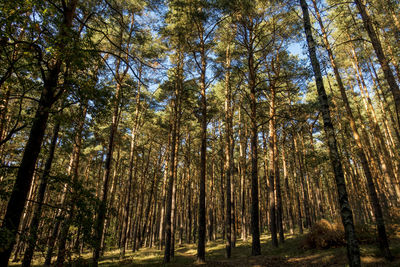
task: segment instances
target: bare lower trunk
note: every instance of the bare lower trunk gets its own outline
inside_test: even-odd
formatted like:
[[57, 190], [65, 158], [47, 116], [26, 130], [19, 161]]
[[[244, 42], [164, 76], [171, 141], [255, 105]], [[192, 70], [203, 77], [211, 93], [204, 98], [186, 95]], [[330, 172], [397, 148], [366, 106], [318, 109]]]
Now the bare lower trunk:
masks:
[[375, 186], [374, 181], [363, 146], [361, 142], [361, 138], [359, 134], [356, 126], [355, 121], [345, 90], [338, 68], [336, 64], [334, 56], [330, 46], [326, 32], [321, 18], [320, 17], [318, 8], [315, 0], [313, 0], [314, 8], [316, 12], [319, 24], [322, 31], [324, 42], [329, 55], [330, 60], [341, 95], [349, 120], [350, 127], [352, 131], [354, 139], [356, 143], [357, 147], [357, 153], [360, 159], [361, 164], [367, 181], [367, 186], [376, 221], [378, 232], [378, 238], [379, 246], [381, 250], [387, 259], [391, 260], [392, 256], [390, 251], [381, 207], [379, 199], [377, 195]]
[[47, 186], [48, 178], [49, 177], [52, 164], [54, 157], [55, 150], [58, 138], [58, 135], [60, 127], [60, 122], [56, 122], [56, 125], [54, 126], [53, 135], [50, 145], [48, 158], [47, 158], [42, 176], [40, 180], [40, 183], [38, 191], [37, 203], [38, 203], [33, 215], [33, 217], [30, 226], [30, 230], [28, 243], [28, 247], [25, 252], [24, 257], [22, 262], [22, 266], [30, 266], [32, 260], [35, 247], [37, 240], [38, 234], [38, 230], [44, 199]]
[[233, 141], [232, 134], [232, 114], [231, 99], [230, 76], [230, 66], [231, 62], [230, 57], [230, 44], [228, 44], [226, 51], [226, 61], [225, 66], [226, 70], [225, 79], [225, 167], [224, 165], [226, 188], [226, 212], [225, 216], [226, 222], [226, 231], [225, 229], [226, 237], [226, 257], [229, 258], [231, 257], [231, 251], [232, 243], [231, 236], [232, 230], [231, 228], [232, 224], [231, 220], [232, 216], [231, 207], [231, 178], [233, 166], [233, 159], [231, 156], [232, 145]]
[[373, 26], [373, 21], [372, 23], [371, 18], [368, 13], [366, 7], [361, 0], [354, 0], [356, 4], [363, 21], [364, 27], [366, 30], [370, 39], [375, 52], [384, 74], [385, 79], [386, 79], [390, 89], [393, 96], [394, 102], [396, 109], [398, 123], [397, 128], [400, 124], [400, 90], [389, 64], [389, 62], [384, 54], [382, 46]]
[[361, 266], [359, 245], [355, 235], [354, 225], [352, 211], [348, 201], [346, 185], [344, 177], [343, 170], [338, 151], [333, 124], [332, 124], [328, 101], [328, 100], [324, 86], [319, 63], [316, 54], [316, 45], [312, 36], [311, 25], [308, 8], [307, 4], [305, 0], [300, 0], [300, 2], [303, 13], [304, 28], [308, 46], [309, 54], [315, 77], [319, 99], [320, 109], [323, 119], [325, 133], [329, 150], [329, 154], [335, 177], [339, 199], [341, 217], [345, 230], [345, 235], [347, 243], [347, 251], [350, 267], [356, 267]]

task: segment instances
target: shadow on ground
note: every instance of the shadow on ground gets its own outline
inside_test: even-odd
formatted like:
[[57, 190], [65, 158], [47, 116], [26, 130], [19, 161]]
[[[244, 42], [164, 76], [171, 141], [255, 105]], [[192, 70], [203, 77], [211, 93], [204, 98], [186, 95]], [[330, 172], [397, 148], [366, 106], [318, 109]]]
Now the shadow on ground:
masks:
[[[106, 252], [99, 263], [99, 266], [199, 266], [252, 266], [256, 267], [261, 266], [277, 267], [284, 266], [316, 266], [320, 267], [329, 266], [346, 266], [347, 262], [346, 251], [345, 247], [341, 247], [322, 250], [303, 250], [302, 243], [303, 236], [288, 236], [284, 243], [277, 248], [272, 247], [269, 237], [264, 235], [261, 239], [262, 247], [262, 255], [256, 256], [251, 256], [251, 240], [244, 241], [239, 240], [236, 245], [232, 250], [232, 256], [229, 260], [225, 258], [225, 243], [221, 240], [213, 241], [207, 243], [206, 254], [206, 264], [196, 264], [197, 244], [192, 244], [176, 245], [175, 256], [169, 264], [163, 264], [163, 252], [155, 248], [144, 248], [139, 251], [132, 253], [130, 250], [122, 260], [119, 255], [119, 250], [114, 250]], [[388, 262], [379, 256], [379, 252], [374, 245], [362, 245], [361, 250], [363, 266], [400, 266], [400, 239], [396, 238], [391, 241], [391, 248], [396, 261]], [[91, 266], [90, 262], [91, 252], [74, 259], [64, 266]], [[32, 266], [41, 266], [39, 263]]]

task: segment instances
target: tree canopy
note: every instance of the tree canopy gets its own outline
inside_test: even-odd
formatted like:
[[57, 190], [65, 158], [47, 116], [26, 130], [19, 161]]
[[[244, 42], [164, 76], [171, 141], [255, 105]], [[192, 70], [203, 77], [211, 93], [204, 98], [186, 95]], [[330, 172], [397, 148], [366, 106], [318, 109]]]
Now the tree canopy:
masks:
[[196, 243], [196, 261], [201, 264], [209, 261], [208, 250], [210, 242], [224, 240], [225, 258], [235, 257], [236, 242], [249, 242], [249, 257], [263, 254], [265, 245], [282, 247], [289, 236], [297, 234], [318, 248], [318, 241], [312, 239], [319, 227], [337, 228], [343, 241], [326, 241], [324, 246], [346, 245], [349, 266], [360, 266], [363, 260], [364, 231], [369, 232], [380, 253], [389, 262], [397, 259], [392, 233], [400, 217], [400, 48], [400, 4], [396, 1], [355, 0], [351, 1], [283, 0], [279, 1], [219, 0], [59, 0], [15, 0], [0, 2], [0, 266], [7, 266], [12, 261], [30, 267], [35, 259], [39, 264], [62, 266], [89, 252], [93, 254], [89, 263], [96, 267], [108, 251], [117, 251], [120, 260], [129, 258], [128, 253], [154, 247], [163, 252], [163, 263], [174, 262], [177, 245]]

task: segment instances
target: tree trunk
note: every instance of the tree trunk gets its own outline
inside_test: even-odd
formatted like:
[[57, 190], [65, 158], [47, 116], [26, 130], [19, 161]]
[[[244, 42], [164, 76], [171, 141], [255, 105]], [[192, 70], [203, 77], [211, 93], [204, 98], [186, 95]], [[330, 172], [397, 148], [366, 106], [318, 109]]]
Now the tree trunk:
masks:
[[207, 142], [207, 110], [206, 87], [206, 56], [205, 45], [204, 40], [202, 35], [201, 42], [201, 49], [200, 53], [201, 59], [201, 68], [200, 87], [201, 101], [200, 105], [201, 115], [200, 121], [201, 125], [201, 137], [200, 160], [200, 166], [199, 189], [198, 228], [198, 237], [197, 260], [200, 263], [205, 262], [205, 253], [206, 231], [206, 191], [205, 187], [206, 179], [206, 164]]
[[389, 65], [389, 62], [384, 54], [382, 46], [373, 26], [373, 23], [367, 11], [366, 7], [361, 0], [353, 0], [356, 4], [360, 14], [365, 28], [371, 41], [373, 47], [384, 74], [384, 76], [388, 83], [390, 89], [393, 96], [394, 102], [396, 109], [398, 123], [397, 128], [400, 124], [400, 90], [392, 71]]
[[269, 202], [268, 200], [269, 208], [269, 228], [271, 235], [271, 239], [273, 247], [278, 247], [277, 230], [277, 219], [276, 200], [276, 188], [275, 184], [278, 167], [276, 166], [278, 162], [277, 157], [278, 157], [276, 147], [275, 141], [277, 140], [276, 136], [275, 119], [275, 88], [271, 87], [271, 93], [269, 119], [269, 173], [267, 174], [269, 179], [269, 190], [268, 194]]
[[226, 237], [226, 257], [229, 258], [231, 257], [231, 249], [232, 245], [231, 234], [232, 233], [231, 226], [231, 214], [232, 216], [231, 207], [231, 178], [233, 166], [233, 158], [231, 158], [231, 153], [233, 140], [232, 135], [232, 110], [231, 103], [232, 99], [230, 83], [230, 71], [231, 63], [230, 44], [228, 44], [226, 50], [226, 58], [225, 67], [226, 71], [225, 78], [225, 166], [224, 168], [226, 181], [226, 212], [225, 216], [226, 222], [226, 231], [225, 229]]
[[[250, 95], [250, 99], [251, 141], [251, 167], [252, 165], [251, 174], [251, 220], [252, 242], [252, 256], [261, 255], [260, 237], [259, 222], [259, 213], [258, 180], [258, 136], [257, 113], [256, 83], [256, 76], [254, 62], [254, 54], [253, 47], [249, 47], [247, 52], [248, 52], [249, 87]], [[250, 29], [249, 34], [251, 35], [248, 39], [253, 40], [252, 32]]]
[[120, 95], [121, 85], [119, 80], [116, 88], [115, 99], [113, 105], [113, 110], [112, 121], [110, 127], [110, 133], [109, 137], [106, 157], [104, 169], [105, 169], [105, 173], [102, 188], [102, 194], [100, 204], [98, 208], [98, 214], [95, 223], [94, 246], [93, 259], [93, 263], [94, 267], [98, 267], [98, 261], [100, 257], [102, 240], [103, 236], [105, 217], [106, 219], [109, 185], [111, 174], [111, 166], [114, 148], [114, 141], [118, 126], [119, 109], [120, 101]]
[[337, 66], [322, 20], [320, 16], [316, 1], [317, 0], [313, 0], [314, 7], [320, 27], [322, 32], [323, 38], [330, 60], [341, 95], [346, 110], [353, 136], [357, 146], [357, 152], [366, 178], [367, 186], [371, 204], [372, 205], [377, 225], [379, 246], [385, 258], [390, 260], [393, 258], [390, 251], [380, 202], [376, 192], [374, 181], [361, 140], [360, 136], [358, 132], [353, 114], [345, 90], [344, 85]]
[[78, 182], [79, 176], [79, 165], [81, 148], [82, 138], [82, 133], [86, 116], [87, 108], [85, 104], [81, 112], [79, 119], [74, 140], [74, 144], [72, 153], [70, 173], [72, 176], [71, 182], [72, 182], [72, 193], [66, 205], [70, 206], [70, 211], [62, 226], [59, 239], [59, 244], [57, 260], [56, 266], [62, 266], [64, 262], [65, 258], [66, 248], [65, 249], [69, 229], [73, 219], [75, 215], [76, 207], [74, 201], [77, 196], [75, 191], [73, 188]]
[[177, 51], [178, 55], [177, 75], [175, 83], [174, 99], [171, 100], [171, 117], [170, 126], [171, 140], [170, 153], [168, 175], [168, 180], [166, 190], [166, 196], [167, 194], [166, 202], [165, 225], [165, 240], [164, 263], [170, 262], [172, 246], [172, 238], [173, 218], [170, 216], [176, 216], [172, 212], [175, 205], [174, 196], [174, 184], [176, 179], [175, 174], [176, 176], [177, 158], [176, 160], [177, 155], [179, 138], [178, 133], [179, 129], [180, 111], [180, 95], [182, 91], [183, 81], [182, 71], [183, 69], [183, 55], [181, 51]]
[[[38, 106], [29, 136], [20, 165], [7, 207], [0, 231], [2, 235], [6, 236], [7, 242], [0, 243], [0, 265], [7, 266], [11, 253], [15, 244], [18, 229], [21, 217], [32, 181], [36, 162], [40, 152], [50, 110], [54, 102], [61, 96], [63, 91], [57, 91], [58, 82], [62, 64], [62, 59], [55, 55], [54, 61], [48, 72], [47, 77], [43, 77], [44, 86], [41, 95]], [[67, 31], [71, 29], [77, 3], [77, 0], [72, 0], [64, 7], [62, 24], [60, 27], [59, 36], [65, 39], [72, 40]], [[65, 43], [60, 43], [58, 46], [59, 51], [65, 50]]]
[[28, 248], [26, 249], [22, 263], [22, 266], [30, 266], [31, 264], [38, 235], [38, 230], [40, 219], [42, 213], [42, 209], [49, 175], [54, 157], [55, 150], [57, 143], [60, 126], [60, 122], [58, 120], [54, 126], [53, 133], [49, 149], [49, 153], [48, 155], [40, 182], [37, 199], [37, 206], [34, 212], [34, 214], [30, 225], [30, 229], [28, 243]]
[[347, 252], [350, 266], [352, 267], [361, 266], [359, 246], [355, 234], [352, 211], [348, 201], [346, 185], [344, 177], [343, 170], [338, 151], [333, 124], [332, 124], [328, 101], [328, 100], [324, 86], [319, 62], [318, 61], [316, 53], [316, 45], [312, 36], [311, 25], [307, 4], [305, 0], [300, 0], [300, 2], [303, 13], [304, 28], [308, 46], [309, 54], [315, 77], [319, 99], [320, 109], [323, 118], [324, 128], [329, 149], [329, 154], [336, 182], [342, 220], [345, 230], [345, 235], [347, 243]]
[[54, 102], [53, 90], [56, 88], [58, 81], [58, 75], [59, 71], [57, 71], [51, 79], [45, 84], [38, 107], [24, 152], [13, 189], [7, 207], [6, 213], [4, 217], [1, 229], [2, 234], [7, 237], [7, 242], [3, 242], [0, 246], [0, 265], [7, 266], [9, 258], [16, 241], [16, 238], [21, 217], [32, 181], [36, 163], [41, 147], [42, 142], [44, 135], [51, 106]]
[[134, 124], [132, 128], [130, 148], [129, 161], [128, 184], [128, 192], [126, 201], [124, 222], [122, 226], [122, 236], [120, 256], [122, 259], [125, 255], [125, 250], [126, 252], [128, 242], [127, 241], [128, 231], [130, 219], [132, 217], [130, 214], [131, 206], [130, 208], [131, 198], [131, 192], [135, 193], [135, 188], [131, 188], [136, 184], [136, 181], [133, 181], [133, 175], [134, 163], [136, 144], [136, 139], [139, 122], [139, 114], [140, 100], [141, 86], [141, 82], [139, 79], [138, 84], [138, 89], [136, 93], [136, 102], [135, 111]]
[[239, 119], [239, 170], [241, 189], [240, 197], [241, 199], [241, 227], [242, 231], [241, 236], [244, 242], [247, 240], [247, 233], [248, 233], [247, 229], [246, 202], [246, 189], [247, 187], [245, 179], [246, 175], [246, 162], [245, 153], [246, 147], [247, 137], [244, 136], [244, 129], [245, 125], [242, 121], [242, 110], [240, 106], [238, 113]]

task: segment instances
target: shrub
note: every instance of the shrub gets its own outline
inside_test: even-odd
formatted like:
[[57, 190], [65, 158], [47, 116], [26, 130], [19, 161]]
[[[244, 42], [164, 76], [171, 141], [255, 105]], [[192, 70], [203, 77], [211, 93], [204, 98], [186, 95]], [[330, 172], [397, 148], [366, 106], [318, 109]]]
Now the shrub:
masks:
[[324, 219], [322, 219], [315, 223], [311, 228], [309, 233], [305, 237], [302, 243], [303, 248], [308, 249], [315, 249], [313, 248], [321, 249], [325, 249], [333, 247], [343, 246], [345, 244], [344, 231], [342, 224], [334, 223], [334, 224]]
[[[306, 234], [301, 244], [304, 249], [327, 249], [333, 247], [343, 246], [346, 244], [345, 240], [343, 224], [339, 222], [331, 223], [324, 219], [317, 221], [311, 228], [310, 233]], [[377, 242], [377, 233], [375, 225], [367, 224], [359, 224], [355, 226], [356, 236], [360, 244], [371, 244]], [[397, 227], [396, 225], [386, 224], [386, 229], [387, 235], [389, 239], [395, 236]]]

